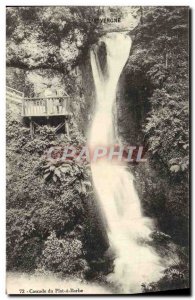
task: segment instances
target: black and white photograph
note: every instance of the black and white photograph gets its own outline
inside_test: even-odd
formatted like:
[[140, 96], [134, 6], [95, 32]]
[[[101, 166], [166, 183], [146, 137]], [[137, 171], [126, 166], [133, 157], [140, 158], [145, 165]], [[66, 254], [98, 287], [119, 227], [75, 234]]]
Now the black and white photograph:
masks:
[[189, 6], [54, 6], [31, 6], [29, 1], [29, 6], [6, 6], [6, 204], [6, 294], [11, 295], [135, 295], [163, 294], [169, 292], [173, 295], [190, 292], [190, 179], [189, 165], [190, 108], [190, 10]]

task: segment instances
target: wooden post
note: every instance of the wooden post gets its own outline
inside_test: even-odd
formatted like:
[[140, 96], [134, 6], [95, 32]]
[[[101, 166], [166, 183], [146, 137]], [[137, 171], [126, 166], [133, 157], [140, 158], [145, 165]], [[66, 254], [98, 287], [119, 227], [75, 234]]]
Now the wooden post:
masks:
[[51, 127], [50, 119], [48, 115], [46, 118], [47, 118], [47, 126], [50, 127]]
[[24, 96], [22, 99], [22, 114], [24, 117], [25, 113], [25, 107]]
[[45, 114], [48, 115], [48, 99], [45, 99]]
[[65, 117], [65, 131], [67, 135], [68, 139], [70, 139], [69, 132], [69, 128], [68, 119], [67, 121]]
[[33, 139], [34, 133], [34, 127], [32, 119], [30, 117], [30, 131], [31, 139]]

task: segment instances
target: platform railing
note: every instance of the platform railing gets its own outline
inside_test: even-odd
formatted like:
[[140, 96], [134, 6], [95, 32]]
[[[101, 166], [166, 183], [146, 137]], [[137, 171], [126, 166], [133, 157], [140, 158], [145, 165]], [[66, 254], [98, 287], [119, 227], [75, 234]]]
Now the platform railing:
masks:
[[22, 111], [22, 115], [27, 117], [34, 116], [49, 116], [64, 115], [68, 115], [70, 112], [70, 104], [68, 95], [63, 97], [51, 97], [43, 98], [45, 97], [37, 98], [24, 98], [23, 100]]

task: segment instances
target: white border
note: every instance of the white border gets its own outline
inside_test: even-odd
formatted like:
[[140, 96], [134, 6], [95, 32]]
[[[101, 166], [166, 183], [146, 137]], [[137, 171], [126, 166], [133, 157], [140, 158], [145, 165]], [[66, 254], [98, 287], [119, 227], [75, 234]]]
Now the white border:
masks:
[[[0, 259], [1, 257], [0, 266], [1, 266], [0, 273], [0, 296], [2, 300], [8, 297], [5, 294], [5, 6], [40, 6], [55, 5], [53, 6], [62, 5], [60, 6], [69, 5], [98, 5], [105, 6], [103, 5], [137, 6], [153, 6], [151, 5], [160, 6], [166, 5], [177, 6], [189, 6], [193, 9], [195, 7], [195, 3], [193, 0], [183, 1], [174, 0], [152, 1], [137, 0], [129, 1], [121, 0], [119, 3], [119, 0], [98, 0], [100, 1], [92, 0], [77, 1], [73, 0], [71, 1], [59, 0], [33, 0], [29, 1], [25, 0], [8, 0], [10, 1], [1, 0], [0, 5], [0, 39], [1, 43], [0, 56], [0, 64], [1, 68], [0, 77], [0, 132], [0, 148], [1, 152], [0, 177], [0, 191], [1, 195], [0, 210], [0, 222], [1, 226], [0, 235]], [[193, 31], [192, 42], [192, 47], [194, 44], [194, 29]], [[192, 188], [195, 184], [195, 180], [193, 177]], [[195, 83], [195, 79], [193, 78], [192, 87], [193, 87]], [[155, 298], [158, 296], [148, 297], [147, 298]], [[194, 279], [192, 276], [193, 282], [194, 287]], [[129, 297], [133, 298], [136, 296], [131, 296]], [[170, 299], [173, 297], [165, 297]], [[194, 211], [194, 204], [193, 206], [193, 213]], [[123, 297], [116, 297], [119, 298], [125, 298]], [[41, 296], [37, 296], [38, 299]], [[70, 298], [68, 295], [66, 298]], [[193, 113], [194, 111], [194, 106], [193, 107]], [[53, 298], [58, 298], [54, 296]], [[194, 238], [194, 231], [193, 236]], [[194, 62], [193, 65], [194, 68]]]
[[11, 0], [7, 1], [3, 1], [6, 2], [6, 5], [15, 6], [13, 5], [29, 6], [33, 5], [38, 6], [40, 5], [45, 6], [51, 5], [55, 6], [60, 5], [64, 6], [65, 5], [77, 5], [86, 6], [97, 5], [106, 6], [110, 5], [111, 6], [115, 5], [120, 6], [153, 6], [165, 6], [163, 5], [179, 6], [192, 5], [193, 1], [181, 1], [171, 0], [173, 1], [168, 0], [158, 1], [159, 0], [153, 1], [137, 0], [127, 1], [123, 0], [119, 1], [115, 0], [83, 0], [68, 0], [70, 1], [64, 0], [59, 0], [55, 1], [51, 0], [33, 0], [26, 2], [28, 1], [22, 0]]

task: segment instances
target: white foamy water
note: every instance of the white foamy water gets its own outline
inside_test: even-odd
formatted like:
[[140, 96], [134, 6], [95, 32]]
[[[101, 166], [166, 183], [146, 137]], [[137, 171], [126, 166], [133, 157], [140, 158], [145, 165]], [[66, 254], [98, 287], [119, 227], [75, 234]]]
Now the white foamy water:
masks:
[[[121, 292], [129, 293], [141, 292], [141, 284], [159, 280], [162, 275], [164, 268], [161, 264], [159, 257], [152, 248], [140, 241], [141, 240], [150, 241], [150, 236], [152, 224], [151, 220], [143, 216], [139, 199], [133, 183], [133, 175], [127, 169], [125, 165], [118, 165], [113, 162], [103, 159], [91, 163], [93, 182], [104, 214], [108, 225], [108, 236], [110, 245], [116, 253], [116, 257], [114, 263], [114, 272], [109, 275], [109, 279], [117, 284], [121, 287]], [[131, 40], [129, 36], [121, 33], [108, 33], [99, 41], [105, 43], [107, 54], [107, 71], [108, 77], [104, 75], [101, 69], [97, 52], [99, 46], [97, 45], [91, 49], [91, 63], [94, 81], [96, 89], [96, 108], [89, 136], [89, 147], [92, 149], [97, 146], [108, 146], [116, 144], [116, 137], [114, 136], [113, 115], [113, 106], [115, 102], [117, 84], [121, 73], [128, 58], [131, 46]]]

